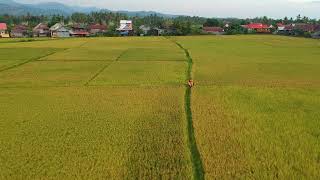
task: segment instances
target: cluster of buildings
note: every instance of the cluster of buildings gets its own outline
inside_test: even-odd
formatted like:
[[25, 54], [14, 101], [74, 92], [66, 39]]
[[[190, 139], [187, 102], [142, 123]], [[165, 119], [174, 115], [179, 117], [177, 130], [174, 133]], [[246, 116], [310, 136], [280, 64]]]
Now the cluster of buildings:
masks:
[[[266, 33], [272, 33], [272, 30], [275, 28], [271, 25], [268, 25], [260, 23], [251, 23], [249, 24], [240, 26], [243, 28], [248, 30], [248, 32]], [[202, 29], [204, 33], [214, 34], [219, 35], [225, 34], [225, 29], [229, 28], [230, 25], [227, 22], [222, 29], [222, 27], [203, 27]]]
[[249, 24], [241, 26], [249, 31], [249, 32], [252, 31], [259, 33], [272, 33], [275, 28], [273, 25], [269, 25], [261, 23], [251, 23]]
[[211, 34], [221, 35], [225, 34], [225, 32], [224, 28], [220, 27], [212, 27], [204, 26], [202, 29], [204, 33]]
[[48, 25], [44, 23], [41, 23], [36, 26], [31, 30], [30, 30], [28, 26], [24, 25], [17, 25], [12, 28], [10, 32], [8, 32], [8, 29], [6, 24], [4, 23], [0, 23], [0, 38], [7, 38], [11, 37], [15, 38], [28, 37], [32, 36], [33, 37], [52, 37], [56, 38], [79, 37], [86, 37], [94, 35], [102, 34], [106, 32], [107, 32], [107, 26], [105, 25], [98, 24], [94, 24], [87, 26], [83, 24], [74, 24], [70, 26], [67, 26], [62, 23], [57, 23], [51, 27], [48, 27]]
[[285, 25], [281, 23], [278, 23], [277, 26], [278, 27], [277, 31], [279, 34], [292, 35], [296, 35], [299, 33], [306, 33], [310, 34], [313, 38], [320, 38], [320, 24], [309, 24], [303, 23], [289, 24]]
[[[17, 25], [13, 27], [9, 34], [7, 26], [5, 23], [0, 23], [0, 33], [1, 31], [0, 38], [6, 38], [11, 37], [15, 38], [28, 37], [51, 37], [56, 38], [79, 37], [87, 37], [105, 33], [109, 30], [106, 25], [94, 24], [87, 26], [84, 24], [74, 24], [67, 26], [62, 23], [57, 23], [50, 27], [46, 23], [41, 23], [35, 26], [31, 31], [28, 26], [24, 25]], [[132, 20], [121, 20], [119, 27], [116, 29], [120, 36], [129, 36], [134, 34], [133, 25]], [[138, 28], [143, 32], [139, 35], [154, 35], [159, 36], [163, 34], [165, 30], [158, 28], [154, 28], [144, 25], [143, 25]]]
[[319, 36], [320, 32], [320, 25], [318, 24], [299, 23], [293, 24], [289, 24], [277, 23], [275, 27], [271, 25], [266, 25], [261, 23], [257, 23], [255, 24], [251, 24], [243, 26], [249, 30], [253, 30], [259, 33], [271, 33], [273, 32], [277, 34], [290, 35], [297, 36], [306, 33], [315, 38], [320, 38]]
[[[297, 36], [302, 34], [300, 33], [305, 33], [310, 34], [311, 37], [316, 38], [320, 38], [320, 25], [318, 24], [310, 24], [304, 23], [290, 24], [284, 25], [286, 24], [279, 23], [275, 26], [261, 23], [251, 23], [246, 25], [242, 25], [242, 28], [247, 29], [250, 34], [250, 32], [261, 33], [267, 33], [265, 34], [271, 33], [287, 35], [292, 35]], [[224, 28], [220, 27], [203, 27], [202, 29], [204, 33], [220, 35], [225, 33], [225, 29], [229, 28], [229, 24], [225, 24]]]
[[[106, 25], [97, 24], [93, 24], [88, 26], [84, 24], [74, 24], [67, 26], [62, 23], [57, 23], [51, 27], [44, 23], [40, 23], [31, 30], [25, 25], [17, 25], [12, 28], [10, 32], [8, 32], [8, 26], [4, 23], [0, 23], [0, 38], [7, 38], [12, 37], [16, 38], [23, 37], [51, 37], [56, 38], [79, 37], [84, 37], [93, 36], [106, 33], [108, 29]], [[320, 25], [314, 24], [301, 23], [293, 24], [286, 24], [279, 23], [274, 26], [261, 23], [251, 23], [246, 25], [242, 25], [241, 27], [249, 32], [260, 33], [274, 33], [279, 34], [299, 36], [306, 34], [314, 38], [320, 38]], [[139, 26], [140, 35], [148, 35], [159, 36], [165, 34], [174, 34], [174, 29], [167, 28], [165, 29], [150, 27], [145, 25]], [[133, 22], [130, 20], [120, 20], [120, 26], [116, 29], [120, 36], [128, 36], [134, 34], [133, 27]], [[212, 34], [221, 35], [226, 34], [226, 30], [231, 26], [227, 23], [222, 27], [202, 27], [202, 32], [206, 34]]]
[[[124, 36], [133, 35], [134, 31], [133, 30], [133, 24], [132, 20], [122, 20], [121, 19], [119, 28], [117, 28], [117, 30], [120, 34], [120, 35]], [[141, 25], [139, 28], [139, 30], [142, 32], [138, 34], [142, 36], [146, 35], [150, 35], [159, 36], [163, 34], [164, 34], [164, 30], [159, 28], [155, 28], [145, 25]]]

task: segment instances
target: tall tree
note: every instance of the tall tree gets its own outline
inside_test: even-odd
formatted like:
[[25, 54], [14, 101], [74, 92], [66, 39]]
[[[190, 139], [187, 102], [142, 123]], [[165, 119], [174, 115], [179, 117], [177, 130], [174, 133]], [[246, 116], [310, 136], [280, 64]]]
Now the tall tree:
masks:
[[81, 13], [73, 13], [71, 16], [72, 21], [76, 22], [77, 23], [87, 23], [89, 19], [87, 14]]
[[221, 22], [220, 24], [219, 20], [215, 19], [211, 18], [213, 19], [207, 19], [205, 23], [202, 25], [208, 27], [213, 27], [220, 26]]

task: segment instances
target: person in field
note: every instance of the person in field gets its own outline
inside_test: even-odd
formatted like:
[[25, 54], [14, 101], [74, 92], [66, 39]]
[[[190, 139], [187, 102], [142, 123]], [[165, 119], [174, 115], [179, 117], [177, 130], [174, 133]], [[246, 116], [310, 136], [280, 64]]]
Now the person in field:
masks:
[[194, 87], [194, 85], [195, 85], [193, 80], [189, 80], [188, 83], [188, 84], [190, 88]]

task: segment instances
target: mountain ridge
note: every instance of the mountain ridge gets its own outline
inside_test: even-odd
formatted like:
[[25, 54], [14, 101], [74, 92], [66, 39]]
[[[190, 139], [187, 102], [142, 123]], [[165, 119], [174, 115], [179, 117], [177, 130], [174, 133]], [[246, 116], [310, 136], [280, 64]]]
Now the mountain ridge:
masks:
[[114, 11], [108, 9], [104, 9], [96, 7], [71, 6], [62, 3], [54, 2], [46, 2], [34, 4], [26, 4], [17, 2], [13, 0], [0, 0], [0, 14], [17, 15], [25, 15], [29, 14], [34, 15], [55, 15], [59, 14], [60, 15], [69, 16], [73, 13], [78, 12], [87, 14], [93, 12], [97, 12], [101, 11], [106, 12], [112, 12], [125, 14], [129, 16], [138, 16], [143, 17], [155, 14], [158, 16], [170, 18], [176, 17], [179, 15], [166, 14], [153, 11], [128, 11], [124, 10]]

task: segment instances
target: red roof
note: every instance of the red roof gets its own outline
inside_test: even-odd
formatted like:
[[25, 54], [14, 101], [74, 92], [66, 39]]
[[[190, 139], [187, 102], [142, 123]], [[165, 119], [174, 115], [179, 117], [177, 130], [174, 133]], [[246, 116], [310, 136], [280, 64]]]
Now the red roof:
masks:
[[291, 24], [283, 26], [285, 27], [284, 30], [288, 31], [292, 31], [294, 28], [295, 27]]
[[281, 23], [277, 23], [277, 27], [284, 27], [286, 26]]
[[224, 29], [220, 27], [203, 27], [203, 30], [206, 32], [224, 32]]
[[49, 28], [47, 24], [41, 23], [37, 25], [34, 29], [35, 30], [42, 30], [40, 29], [45, 30], [49, 30]]
[[80, 23], [76, 23], [72, 25], [72, 28], [75, 29], [87, 29], [87, 25]]
[[25, 25], [15, 25], [13, 28], [13, 30], [26, 30], [29, 28]]
[[106, 30], [107, 28], [107, 26], [106, 25], [94, 24], [95, 25], [91, 25], [90, 24], [89, 29], [93, 29]]
[[89, 32], [85, 31], [72, 31], [71, 34], [76, 35], [89, 35]]
[[284, 30], [289, 31], [296, 30], [300, 30], [306, 32], [315, 32], [320, 31], [320, 26], [319, 24], [313, 25], [315, 24], [297, 23], [299, 24], [290, 24], [284, 25]]
[[11, 31], [11, 33], [24, 33], [28, 32], [28, 27], [24, 25], [16, 25], [16, 27], [15, 25]]
[[312, 24], [306, 24], [300, 23], [302, 24], [297, 24], [293, 25], [293, 29], [296, 29], [301, 30], [307, 32], [314, 32], [316, 28], [316, 26]]
[[6, 23], [0, 23], [0, 30], [7, 30], [7, 26]]
[[249, 29], [267, 29], [270, 27], [268, 25], [260, 23], [252, 23], [245, 26], [245, 27]]

